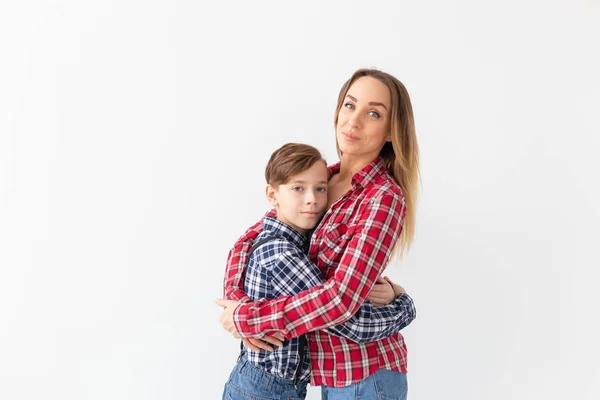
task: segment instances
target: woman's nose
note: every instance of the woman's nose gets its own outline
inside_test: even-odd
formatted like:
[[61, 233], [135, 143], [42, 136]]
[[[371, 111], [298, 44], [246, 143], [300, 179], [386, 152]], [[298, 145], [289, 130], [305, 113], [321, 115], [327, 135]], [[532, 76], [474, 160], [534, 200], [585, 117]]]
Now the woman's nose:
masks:
[[358, 128], [360, 124], [360, 117], [356, 114], [354, 114], [348, 119], [347, 124], [350, 128]]

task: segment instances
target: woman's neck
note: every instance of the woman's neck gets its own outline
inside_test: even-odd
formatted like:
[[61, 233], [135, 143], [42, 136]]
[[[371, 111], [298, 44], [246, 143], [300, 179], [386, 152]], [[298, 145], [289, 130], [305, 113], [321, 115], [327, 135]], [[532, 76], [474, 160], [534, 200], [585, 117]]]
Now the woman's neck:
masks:
[[342, 155], [340, 162], [340, 168], [338, 180], [339, 179], [342, 181], [351, 181], [352, 177], [358, 172], [364, 168], [368, 165], [373, 162], [374, 158], [364, 158], [354, 157], [350, 155]]

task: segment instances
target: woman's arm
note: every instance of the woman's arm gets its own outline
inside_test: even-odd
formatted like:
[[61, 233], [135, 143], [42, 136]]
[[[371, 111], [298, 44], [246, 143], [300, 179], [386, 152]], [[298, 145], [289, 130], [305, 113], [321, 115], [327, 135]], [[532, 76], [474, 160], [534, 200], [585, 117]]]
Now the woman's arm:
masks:
[[[407, 294], [394, 291], [395, 297], [391, 304], [376, 307], [368, 300], [363, 303], [355, 314], [347, 322], [325, 329], [328, 333], [360, 343], [372, 342], [392, 335], [410, 324], [415, 317], [416, 313], [412, 299]], [[273, 297], [291, 296], [323, 283], [322, 276], [317, 266], [311, 262], [307, 255], [295, 246], [284, 239], [271, 244], [272, 257], [270, 263], [264, 265], [270, 272], [270, 283]]]
[[[245, 274], [251, 249], [255, 239], [263, 230], [263, 218], [247, 230], [236, 242], [228, 255], [223, 285], [225, 299], [248, 303], [252, 301], [246, 294], [244, 290], [244, 284]], [[265, 216], [273, 216], [275, 211], [271, 210]]]
[[248, 297], [243, 289], [243, 285], [245, 278], [245, 272], [247, 267], [250, 250], [255, 239], [262, 230], [262, 220], [247, 230], [245, 234], [237, 241], [229, 252], [226, 267], [223, 285], [225, 299], [238, 301], [244, 303], [251, 302], [250, 298]]
[[[245, 293], [244, 288], [245, 272], [248, 264], [248, 260], [252, 246], [256, 238], [263, 228], [261, 219], [247, 230], [237, 241], [229, 252], [226, 267], [223, 284], [224, 290], [224, 297], [227, 299], [242, 302], [250, 302], [251, 300]], [[244, 344], [254, 351], [258, 351], [261, 349], [268, 351], [273, 351], [272, 347], [265, 343], [253, 338], [243, 338]], [[278, 334], [274, 336], [264, 336], [262, 339], [267, 342], [280, 347], [284, 338]], [[274, 216], [275, 212], [271, 210], [265, 216]]]
[[333, 277], [323, 284], [302, 292], [296, 295], [241, 305], [232, 312], [223, 312], [228, 315], [221, 319], [224, 326], [229, 324], [228, 320], [232, 319], [236, 329], [242, 337], [260, 337], [266, 333], [281, 332], [286, 337], [295, 337], [307, 332], [326, 328], [340, 324], [351, 318], [361, 305], [388, 262], [392, 251], [401, 233], [405, 207], [404, 199], [401, 195], [392, 191], [383, 191], [368, 202], [355, 229], [353, 237], [349, 242]]

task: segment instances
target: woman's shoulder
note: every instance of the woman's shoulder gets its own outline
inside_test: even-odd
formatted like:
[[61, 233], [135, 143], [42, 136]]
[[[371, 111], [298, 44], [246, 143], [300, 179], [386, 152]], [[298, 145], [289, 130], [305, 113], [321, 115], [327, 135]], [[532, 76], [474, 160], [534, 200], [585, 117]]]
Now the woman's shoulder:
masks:
[[369, 188], [367, 195], [373, 199], [379, 199], [383, 198], [387, 196], [393, 196], [403, 201], [405, 196], [400, 186], [388, 172], [385, 172], [378, 177]]

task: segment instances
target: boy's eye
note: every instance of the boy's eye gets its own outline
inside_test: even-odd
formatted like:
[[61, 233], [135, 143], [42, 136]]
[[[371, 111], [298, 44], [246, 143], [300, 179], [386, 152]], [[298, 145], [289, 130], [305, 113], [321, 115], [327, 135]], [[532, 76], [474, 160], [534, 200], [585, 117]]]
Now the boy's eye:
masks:
[[326, 192], [326, 188], [325, 187], [321, 187], [316, 189], [318, 190], [316, 191], [322, 192]]
[[378, 119], [380, 118], [380, 116], [378, 112], [374, 111], [370, 111], [369, 114], [370, 115]]
[[298, 186], [296, 186], [292, 188], [294, 191], [300, 191], [304, 189]]

